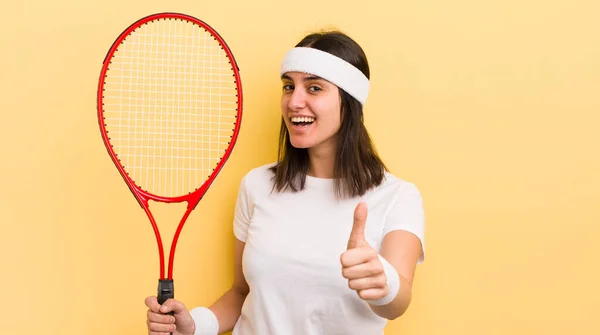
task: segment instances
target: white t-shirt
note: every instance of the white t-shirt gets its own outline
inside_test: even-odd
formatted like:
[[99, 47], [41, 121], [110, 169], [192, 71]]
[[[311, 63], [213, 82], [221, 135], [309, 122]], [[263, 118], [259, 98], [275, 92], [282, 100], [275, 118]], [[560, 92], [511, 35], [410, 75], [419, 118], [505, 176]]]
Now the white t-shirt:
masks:
[[[362, 299], [350, 288], [341, 271], [340, 256], [345, 251], [352, 226], [354, 210], [359, 201], [366, 201], [368, 208], [365, 235], [367, 242], [378, 251], [386, 233], [396, 230], [406, 230], [416, 235], [424, 243], [424, 217], [421, 197], [417, 187], [386, 172], [384, 183], [362, 196], [347, 200], [336, 200], [333, 180], [307, 176], [305, 189], [297, 193], [272, 191], [272, 173], [268, 169], [270, 164], [251, 170], [242, 180], [237, 201], [234, 219], [234, 235], [241, 241], [246, 243], [243, 258], [243, 272], [250, 289], [243, 306], [241, 314], [233, 330], [233, 335], [382, 335], [387, 320], [376, 315]], [[425, 258], [423, 249], [419, 263]]]

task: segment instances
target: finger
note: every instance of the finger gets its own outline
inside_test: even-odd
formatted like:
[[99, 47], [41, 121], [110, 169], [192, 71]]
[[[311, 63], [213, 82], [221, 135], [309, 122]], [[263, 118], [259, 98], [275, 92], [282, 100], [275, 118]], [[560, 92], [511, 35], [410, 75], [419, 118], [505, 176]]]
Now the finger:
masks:
[[386, 280], [385, 275], [378, 275], [378, 276], [353, 279], [349, 280], [348, 283], [349, 288], [357, 291], [373, 289], [386, 289]]
[[362, 246], [366, 244], [366, 242], [364, 234], [367, 215], [367, 206], [365, 202], [360, 202], [355, 209], [354, 214], [354, 219], [352, 228], [348, 242], [347, 248], [349, 249], [358, 247]]
[[379, 262], [371, 260], [360, 264], [347, 267], [342, 267], [342, 274], [344, 278], [349, 279], [355, 279], [359, 278], [372, 277], [384, 274], [383, 265]]
[[340, 256], [340, 261], [343, 267], [351, 267], [368, 262], [377, 260], [377, 253], [374, 249], [369, 246], [365, 246], [361, 247], [347, 250]]
[[150, 332], [150, 333], [154, 332], [162, 334], [163, 333], [169, 333], [174, 332], [176, 328], [175, 324], [166, 324], [158, 323], [148, 322], [148, 328]]
[[384, 297], [388, 294], [388, 289], [374, 288], [376, 289], [368, 289], [357, 291], [358, 296], [362, 299], [365, 300], [376, 300], [380, 299]]
[[177, 321], [176, 320], [174, 316], [158, 313], [155, 313], [148, 309], [147, 318], [150, 322], [166, 324], [173, 324]]
[[145, 299], [145, 303], [148, 308], [152, 311], [156, 313], [159, 313], [159, 310], [161, 306], [158, 302], [156, 297], [154, 296], [150, 296]]

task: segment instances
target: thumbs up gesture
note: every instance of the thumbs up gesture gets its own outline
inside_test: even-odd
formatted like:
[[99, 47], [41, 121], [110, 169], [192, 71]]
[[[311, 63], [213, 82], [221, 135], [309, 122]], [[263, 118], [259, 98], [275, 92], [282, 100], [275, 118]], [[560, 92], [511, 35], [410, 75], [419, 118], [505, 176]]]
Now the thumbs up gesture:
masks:
[[349, 238], [346, 251], [342, 254], [340, 258], [342, 266], [342, 274], [344, 278], [348, 279], [348, 285], [351, 289], [355, 290], [361, 299], [366, 300], [376, 300], [386, 296], [389, 291], [383, 265], [378, 256], [377, 251], [368, 244], [365, 238], [365, 227], [367, 215], [367, 208], [366, 203], [362, 202], [357, 205], [354, 214], [354, 218], [352, 230]]

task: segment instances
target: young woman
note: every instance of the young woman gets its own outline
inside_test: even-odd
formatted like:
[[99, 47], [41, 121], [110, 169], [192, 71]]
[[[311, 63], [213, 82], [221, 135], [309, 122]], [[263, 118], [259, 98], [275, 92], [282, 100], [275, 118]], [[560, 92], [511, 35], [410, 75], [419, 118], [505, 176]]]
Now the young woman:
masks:
[[[183, 303], [172, 299], [160, 306], [154, 297], [147, 297], [149, 334], [216, 335], [233, 330], [233, 335], [381, 335], [387, 321], [401, 316], [409, 306], [415, 268], [424, 258], [424, 216], [421, 196], [415, 185], [390, 174], [376, 153], [363, 122], [363, 107], [369, 91], [369, 69], [366, 57], [360, 46], [345, 34], [336, 31], [310, 34], [286, 54], [281, 66], [282, 94], [281, 104], [282, 116], [278, 162], [253, 169], [241, 181], [234, 217], [235, 254], [233, 287], [210, 307], [198, 307], [188, 311]], [[164, 314], [173, 311], [174, 316]]]

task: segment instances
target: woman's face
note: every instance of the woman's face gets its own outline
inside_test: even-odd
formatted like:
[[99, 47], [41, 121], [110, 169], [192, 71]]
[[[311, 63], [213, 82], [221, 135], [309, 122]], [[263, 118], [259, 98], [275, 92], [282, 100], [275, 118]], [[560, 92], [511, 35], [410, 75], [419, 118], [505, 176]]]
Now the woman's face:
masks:
[[298, 72], [287, 72], [282, 76], [283, 90], [281, 102], [282, 115], [289, 133], [291, 144], [297, 148], [305, 148], [315, 151], [333, 154], [337, 145], [337, 134], [341, 125], [341, 97], [337, 86], [319, 77], [309, 74]]

